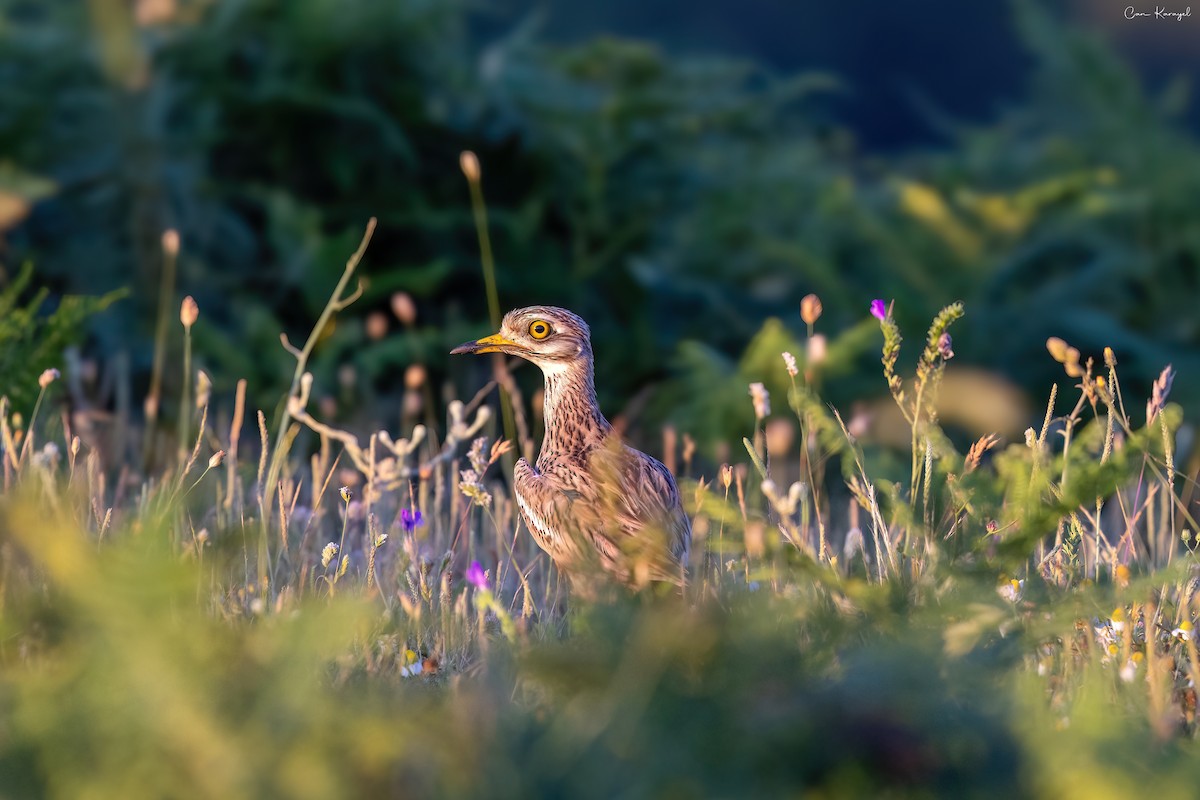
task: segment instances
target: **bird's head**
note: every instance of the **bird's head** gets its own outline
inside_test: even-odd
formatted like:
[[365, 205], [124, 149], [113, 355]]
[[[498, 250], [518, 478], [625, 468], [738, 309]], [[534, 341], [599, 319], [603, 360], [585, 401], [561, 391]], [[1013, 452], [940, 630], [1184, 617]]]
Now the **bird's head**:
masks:
[[545, 371], [558, 371], [591, 358], [590, 331], [583, 319], [565, 309], [549, 306], [532, 306], [511, 311], [504, 317], [499, 332], [475, 341], [465, 343], [453, 349], [450, 354], [472, 354], [500, 352], [522, 357], [536, 364]]

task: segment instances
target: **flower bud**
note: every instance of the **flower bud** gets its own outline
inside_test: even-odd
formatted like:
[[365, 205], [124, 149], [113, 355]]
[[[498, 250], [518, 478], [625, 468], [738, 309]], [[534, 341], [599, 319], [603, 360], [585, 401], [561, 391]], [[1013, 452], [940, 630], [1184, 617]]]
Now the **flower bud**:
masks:
[[475, 183], [479, 181], [481, 176], [481, 171], [478, 159], [474, 152], [467, 150], [460, 153], [460, 168], [469, 182]]
[[189, 329], [196, 323], [199, 313], [198, 305], [192, 296], [188, 295], [184, 299], [181, 304], [180, 317], [181, 322], [185, 328]]
[[803, 298], [801, 302], [801, 318], [807, 325], [812, 326], [821, 316], [823, 309], [822, 303], [817, 295], [810, 293]]

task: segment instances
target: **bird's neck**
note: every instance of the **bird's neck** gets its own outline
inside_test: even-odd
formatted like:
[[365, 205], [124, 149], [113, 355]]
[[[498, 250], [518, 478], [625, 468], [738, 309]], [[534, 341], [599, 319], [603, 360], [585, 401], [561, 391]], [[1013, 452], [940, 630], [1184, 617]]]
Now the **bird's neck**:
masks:
[[602, 444], [611, 431], [611, 426], [600, 411], [596, 397], [591, 359], [582, 359], [566, 365], [542, 366], [545, 383], [543, 416], [546, 429], [541, 452], [562, 452]]

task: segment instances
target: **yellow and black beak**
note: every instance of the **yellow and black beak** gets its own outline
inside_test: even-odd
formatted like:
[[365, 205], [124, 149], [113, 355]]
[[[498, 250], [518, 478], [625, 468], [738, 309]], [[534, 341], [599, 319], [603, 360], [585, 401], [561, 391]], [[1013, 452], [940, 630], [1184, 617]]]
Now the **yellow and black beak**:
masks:
[[498, 352], [509, 352], [509, 348], [525, 349], [522, 345], [497, 333], [472, 342], [467, 342], [458, 346], [451, 350], [451, 354], [478, 354]]

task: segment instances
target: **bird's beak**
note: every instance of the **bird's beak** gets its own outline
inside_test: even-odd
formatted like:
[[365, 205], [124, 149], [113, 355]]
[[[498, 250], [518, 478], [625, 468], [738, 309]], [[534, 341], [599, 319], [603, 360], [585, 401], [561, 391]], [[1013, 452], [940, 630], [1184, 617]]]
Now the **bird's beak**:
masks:
[[505, 348], [513, 348], [524, 349], [520, 344], [497, 333], [472, 342], [467, 342], [452, 349], [451, 354], [477, 354], [499, 352], [505, 352]]

